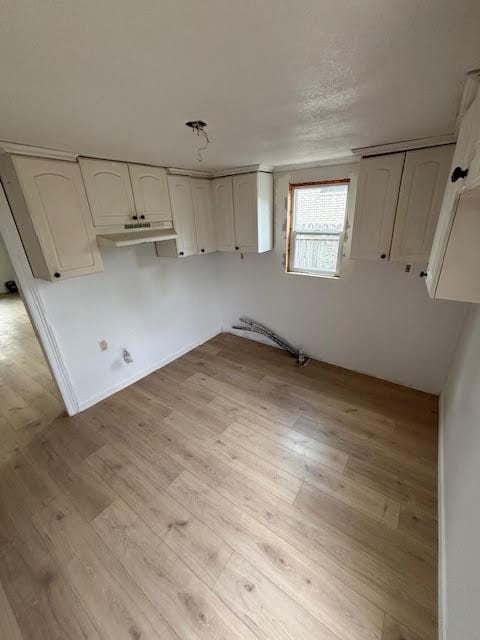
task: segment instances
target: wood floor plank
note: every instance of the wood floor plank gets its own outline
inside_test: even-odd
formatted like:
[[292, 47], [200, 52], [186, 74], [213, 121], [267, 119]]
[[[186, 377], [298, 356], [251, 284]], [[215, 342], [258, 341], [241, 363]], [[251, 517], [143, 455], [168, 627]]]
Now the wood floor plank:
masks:
[[302, 487], [294, 504], [307, 515], [311, 513], [319, 517], [327, 517], [332, 528], [340, 530], [360, 542], [373, 551], [380, 548], [382, 554], [392, 567], [407, 569], [411, 574], [425, 580], [434, 580], [436, 573], [436, 548], [432, 545], [428, 545], [411, 538], [407, 538], [397, 531], [384, 527], [377, 527], [373, 520], [349, 508], [313, 486], [305, 483]]
[[179, 640], [175, 634], [144, 593], [113, 556], [109, 548], [81, 518], [63, 497], [57, 497], [42, 511], [34, 517], [35, 526], [61, 565], [67, 581], [75, 591], [102, 637], [123, 640], [130, 640], [134, 638]]
[[387, 615], [385, 618], [382, 640], [421, 640], [421, 636], [414, 633], [408, 629], [404, 626], [400, 624], [394, 619], [390, 616]]
[[217, 531], [224, 539], [232, 541], [232, 546], [280, 588], [340, 638], [380, 638], [384, 613], [319, 567], [315, 566], [293, 546], [287, 543], [192, 475], [186, 472], [174, 481], [167, 491], [207, 525]]
[[213, 530], [207, 528], [188, 511], [163, 491], [171, 483], [171, 478], [156, 469], [145, 469], [128, 450], [123, 450], [118, 445], [107, 445], [90, 457], [87, 461], [109, 485], [116, 495], [120, 498], [159, 535], [166, 544], [182, 558], [189, 568], [209, 586], [213, 587], [233, 551]]
[[394, 569], [385, 562], [381, 551], [375, 551], [339, 530], [328, 526], [328, 520], [322, 517], [306, 518], [304, 513], [268, 492], [246, 476], [230, 469], [201, 448], [184, 445], [169, 448], [169, 453], [188, 470], [287, 541], [340, 580], [354, 587], [357, 592], [363, 594], [373, 603], [413, 626], [422, 630], [426, 638], [434, 638], [434, 623], [436, 607], [435, 593], [430, 582], [413, 581], [406, 566], [403, 572]]
[[205, 584], [195, 576], [175, 553], [123, 503], [118, 502], [113, 504], [96, 519], [94, 525], [96, 530], [110, 549], [114, 552], [182, 640], [196, 639], [241, 640], [254, 640], [255, 636]]
[[[363, 485], [350, 480], [342, 474], [331, 470], [337, 461], [338, 456], [329, 452], [327, 458], [328, 464], [322, 465], [303, 454], [277, 444], [253, 431], [255, 425], [251, 424], [250, 428], [234, 423], [222, 435], [222, 440], [227, 440], [232, 437], [259, 457], [267, 460], [298, 478], [316, 486], [325, 492], [353, 507], [362, 511], [394, 528], [398, 526], [400, 503], [389, 498], [383, 494]], [[339, 460], [338, 465], [340, 472], [345, 467]]]
[[338, 636], [302, 608], [257, 569], [239, 555], [235, 553], [222, 574], [216, 585], [215, 591], [231, 608], [245, 624], [263, 640], [274, 638], [281, 640], [291, 640], [295, 638], [306, 640], [338, 640]]
[[6, 640], [23, 640], [23, 636], [19, 627], [15, 616], [5, 592], [0, 581], [0, 638], [4, 638]]

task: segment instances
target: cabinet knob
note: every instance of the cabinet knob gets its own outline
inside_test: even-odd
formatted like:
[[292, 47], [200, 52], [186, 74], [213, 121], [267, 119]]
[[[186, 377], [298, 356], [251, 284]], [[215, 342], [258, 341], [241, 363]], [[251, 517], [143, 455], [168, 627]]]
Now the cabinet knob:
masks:
[[145, 219], [145, 215], [141, 214], [143, 215], [140, 215], [140, 219], [144, 220]]
[[183, 250], [182, 252], [181, 250], [179, 253], [179, 256], [183, 256], [184, 254]]
[[380, 257], [381, 257], [382, 260], [386, 259], [386, 254], [384, 253], [382, 253]]
[[205, 251], [205, 249], [202, 248], [201, 251], [203, 254]]
[[136, 215], [132, 215], [132, 219], [135, 220], [139, 219], [138, 218], [138, 216]]
[[427, 271], [421, 271], [419, 275], [419, 277], [423, 278], [426, 277], [427, 277], [428, 273]]
[[457, 166], [453, 171], [451, 176], [451, 180], [453, 183], [459, 180], [459, 179], [463, 179], [468, 176], [469, 171], [467, 167], [467, 169], [463, 169], [459, 166]]
[[55, 272], [54, 275], [55, 278], [60, 278], [61, 276], [62, 275], [58, 272]]
[[239, 250], [239, 246], [235, 246], [235, 250], [239, 251], [237, 250]]

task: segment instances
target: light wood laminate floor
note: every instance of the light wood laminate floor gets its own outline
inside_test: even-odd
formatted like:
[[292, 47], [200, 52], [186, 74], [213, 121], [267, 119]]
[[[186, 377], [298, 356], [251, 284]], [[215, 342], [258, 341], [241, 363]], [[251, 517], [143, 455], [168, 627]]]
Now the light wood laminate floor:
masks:
[[53, 420], [64, 412], [64, 407], [41, 348], [29, 319], [23, 303], [18, 294], [0, 295], [0, 461], [6, 458], [15, 448], [26, 444], [37, 434], [42, 432]]
[[433, 640], [436, 636], [436, 478], [437, 398], [315, 361], [300, 369], [285, 352], [224, 334], [74, 418], [61, 417], [8, 457], [0, 471], [0, 635], [2, 639], [207, 640]]

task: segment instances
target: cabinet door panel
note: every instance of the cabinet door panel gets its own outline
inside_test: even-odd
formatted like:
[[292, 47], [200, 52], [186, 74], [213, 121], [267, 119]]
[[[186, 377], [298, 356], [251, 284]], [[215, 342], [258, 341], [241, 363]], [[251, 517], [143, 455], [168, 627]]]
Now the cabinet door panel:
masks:
[[233, 178], [233, 190], [234, 210], [235, 232], [236, 242], [242, 252], [257, 252], [258, 249], [257, 244], [258, 233], [257, 224], [257, 173], [236, 175]]
[[198, 249], [200, 253], [210, 253], [216, 251], [215, 226], [212, 203], [211, 181], [207, 179], [201, 179], [191, 178], [190, 180], [195, 220], [195, 224]]
[[172, 217], [168, 192], [167, 177], [166, 170], [162, 168], [142, 165], [130, 164], [129, 169], [136, 211], [140, 221], [153, 222], [162, 222], [171, 221]]
[[196, 237], [194, 211], [189, 177], [179, 176], [168, 176], [168, 184], [172, 209], [174, 227], [179, 236], [176, 242], [178, 255], [181, 257], [197, 254], [197, 242]]
[[452, 156], [452, 146], [443, 146], [407, 152], [405, 161], [396, 217], [392, 244], [391, 259], [418, 263], [427, 262], [429, 255], [440, 210]]
[[102, 262], [97, 244], [80, 170], [76, 163], [29, 157], [15, 157], [14, 163], [33, 225], [52, 279], [56, 273], [65, 278], [93, 273], [102, 270]]
[[128, 166], [126, 163], [80, 158], [80, 164], [95, 226], [123, 225], [134, 222], [134, 216], [136, 216]]
[[[465, 180], [460, 179], [453, 183], [448, 176], [438, 221], [436, 228], [429, 260], [426, 282], [429, 293], [432, 297], [436, 297], [436, 292], [444, 257], [451, 231], [459, 195], [465, 187]], [[463, 117], [450, 169], [449, 176], [451, 175], [455, 167], [459, 166], [464, 169], [469, 169], [474, 155], [476, 134], [480, 129], [480, 93], [469, 108]], [[469, 170], [468, 178], [472, 177]]]
[[352, 234], [351, 255], [352, 259], [366, 259], [382, 261], [389, 259], [395, 217], [405, 154], [401, 153], [362, 159], [360, 163], [354, 221]]
[[480, 235], [480, 186], [462, 193], [458, 198], [456, 210], [444, 257], [435, 297], [476, 303], [480, 303], [480, 252], [478, 248], [478, 239]]
[[235, 232], [234, 221], [232, 177], [216, 178], [212, 182], [212, 187], [213, 205], [215, 218], [216, 236], [217, 251], [235, 251]]

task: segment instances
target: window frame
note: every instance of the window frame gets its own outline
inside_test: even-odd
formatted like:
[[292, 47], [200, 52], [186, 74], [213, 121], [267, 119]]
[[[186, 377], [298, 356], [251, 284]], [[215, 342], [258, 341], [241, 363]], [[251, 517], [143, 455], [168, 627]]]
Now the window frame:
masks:
[[[348, 216], [348, 212], [351, 178], [334, 179], [297, 183], [289, 183], [287, 210], [286, 269], [286, 273], [293, 274], [332, 278], [338, 278], [340, 274], [340, 269], [343, 253], [345, 234]], [[296, 232], [293, 227], [294, 213], [294, 193], [296, 189], [303, 188], [315, 188], [326, 186], [338, 185], [341, 184], [347, 184], [347, 195], [344, 218], [343, 231], [339, 233], [317, 232]], [[304, 269], [296, 269], [293, 267], [295, 252], [295, 239], [297, 235], [327, 236], [330, 235], [338, 239], [339, 246], [338, 247], [337, 262], [335, 272]]]

